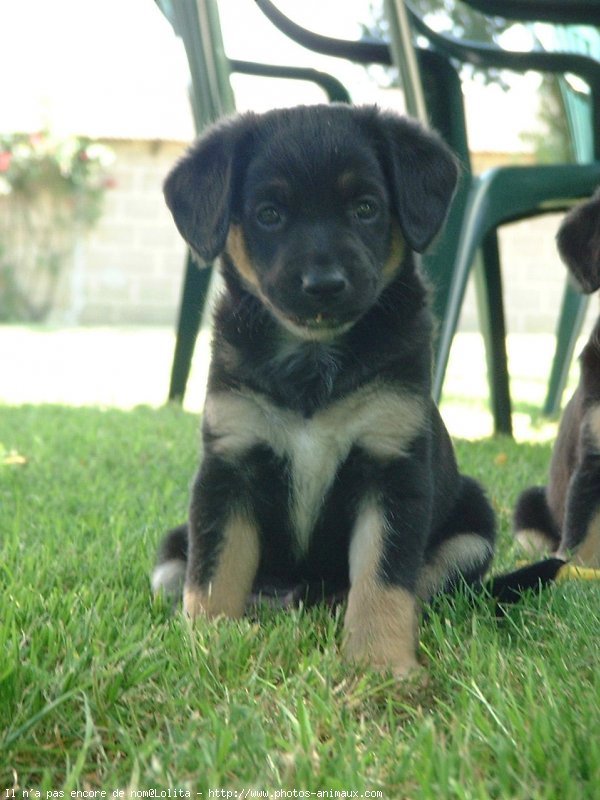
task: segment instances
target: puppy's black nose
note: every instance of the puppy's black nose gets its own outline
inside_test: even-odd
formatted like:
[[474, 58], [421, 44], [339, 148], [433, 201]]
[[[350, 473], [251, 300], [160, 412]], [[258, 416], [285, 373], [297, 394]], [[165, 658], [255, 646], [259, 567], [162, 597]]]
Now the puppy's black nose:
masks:
[[305, 293], [315, 298], [330, 299], [344, 292], [348, 285], [348, 281], [342, 272], [336, 269], [329, 270], [319, 269], [315, 269], [305, 273], [302, 277], [302, 288]]

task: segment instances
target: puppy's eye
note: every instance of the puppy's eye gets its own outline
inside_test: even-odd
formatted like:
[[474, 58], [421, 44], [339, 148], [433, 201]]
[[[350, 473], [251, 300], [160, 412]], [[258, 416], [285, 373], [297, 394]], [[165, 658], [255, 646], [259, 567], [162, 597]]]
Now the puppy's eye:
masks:
[[272, 204], [265, 203], [265, 204], [260, 205], [256, 211], [255, 217], [260, 226], [272, 230], [280, 228], [284, 224], [285, 220], [283, 212], [276, 206]]
[[361, 197], [353, 205], [352, 211], [354, 216], [361, 221], [370, 221], [376, 218], [379, 213], [379, 206], [376, 200], [370, 197]]

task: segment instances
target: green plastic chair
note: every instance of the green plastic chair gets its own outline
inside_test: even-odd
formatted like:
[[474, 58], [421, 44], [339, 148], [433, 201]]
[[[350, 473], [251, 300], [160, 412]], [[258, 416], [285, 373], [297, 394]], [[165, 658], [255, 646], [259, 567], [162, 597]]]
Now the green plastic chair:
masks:
[[600, 3], [596, 0], [507, 0], [469, 0], [469, 6], [489, 16], [509, 17], [517, 21], [529, 22], [533, 19], [540, 21], [563, 24], [568, 13], [568, 23], [600, 26]]
[[[388, 0], [386, 9], [391, 35], [390, 43], [371, 41], [348, 42], [308, 31], [284, 16], [270, 0], [254, 0], [263, 12], [283, 32], [298, 43], [314, 51], [363, 63], [400, 64], [405, 55], [398, 50], [407, 43], [394, 33], [403, 28], [402, 10], [408, 10], [414, 33], [426, 37], [429, 47], [416, 51], [427, 116], [457, 153], [463, 164], [463, 177], [443, 234], [435, 250], [423, 260], [434, 287], [434, 309], [440, 321], [440, 334], [437, 348], [434, 378], [434, 397], [440, 397], [451, 344], [455, 332], [469, 274], [474, 268], [482, 332], [486, 348], [491, 407], [496, 432], [510, 434], [512, 430], [510, 391], [506, 351], [498, 230], [502, 224], [569, 207], [580, 198], [589, 196], [600, 181], [599, 145], [597, 140], [600, 130], [600, 65], [594, 59], [578, 54], [531, 52], [513, 52], [436, 33], [428, 28], [411, 3]], [[478, 177], [472, 173], [459, 74], [455, 65], [465, 63], [492, 68], [508, 69], [521, 73], [532, 70], [560, 75], [572, 73], [582, 78], [591, 88], [591, 129], [594, 133], [594, 163], [495, 168]], [[581, 2], [565, 4], [569, 10], [580, 11]], [[512, 0], [504, 0], [502, 7], [507, 14]], [[403, 78], [410, 80], [410, 73], [404, 71]]]
[[[176, 0], [156, 0], [157, 4], [183, 42], [189, 64], [191, 79], [190, 99], [196, 132], [200, 133], [204, 128], [234, 108], [234, 97], [229, 83], [225, 78], [227, 71], [217, 9], [213, 3]], [[182, 402], [184, 396], [194, 351], [212, 275], [212, 268], [199, 269], [189, 250], [186, 259], [168, 399]], [[200, 15], [204, 16], [201, 26]]]
[[[510, 16], [511, 19], [529, 23], [533, 20], [560, 24], [545, 26], [544, 33], [551, 38], [551, 49], [588, 55], [596, 60], [600, 60], [600, 30], [596, 26], [600, 26], [600, 0], [572, 0], [568, 3], [557, 0], [512, 0], [509, 4], [503, 0], [471, 0], [470, 6], [489, 15]], [[590, 298], [578, 292], [566, 281], [556, 333], [556, 345], [543, 412], [551, 416], [558, 414], [577, 340], [581, 330]], [[594, 143], [592, 127], [590, 123], [590, 97], [575, 89], [567, 79], [560, 78], [559, 83], [571, 136], [571, 144], [575, 160], [579, 163], [588, 163], [594, 159]]]
[[[558, 414], [576, 344], [582, 328], [589, 302], [589, 296], [576, 291], [568, 281], [564, 290], [559, 319], [556, 332], [556, 348], [552, 364], [547, 394], [544, 405], [544, 413], [551, 416]], [[571, 142], [575, 160], [579, 163], [589, 163], [594, 158], [594, 143], [590, 121], [590, 98], [572, 85], [567, 79], [560, 78], [560, 88], [571, 136]], [[552, 28], [550, 34], [560, 50], [583, 53], [600, 60], [600, 29], [588, 27], [559, 25]]]
[[[322, 89], [330, 101], [349, 102], [350, 98], [344, 86], [334, 77], [313, 69], [281, 66], [228, 59], [224, 49], [217, 4], [216, 0], [154, 0], [183, 42], [190, 70], [191, 80], [190, 98], [196, 131], [199, 135], [206, 127], [223, 116], [235, 110], [235, 101], [229, 78], [232, 73], [312, 82]], [[189, 251], [186, 259], [168, 397], [170, 401], [183, 401], [194, 351], [213, 271], [212, 264], [201, 270]]]
[[[577, 53], [511, 53], [492, 47], [458, 40], [431, 32], [413, 10], [411, 19], [418, 32], [426, 36], [434, 49], [462, 62], [523, 72], [530, 69], [558, 74], [575, 73], [591, 87], [589, 106], [577, 119], [591, 146], [580, 154], [582, 163], [518, 167], [499, 167], [479, 176], [469, 175], [470, 183], [462, 220], [455, 214], [450, 220], [436, 255], [428, 261], [435, 280], [441, 325], [434, 381], [434, 394], [440, 396], [451, 343], [455, 332], [469, 274], [474, 267], [482, 331], [486, 345], [491, 404], [497, 432], [511, 433], [511, 407], [505, 343], [505, 331], [497, 231], [500, 225], [551, 211], [567, 209], [577, 200], [590, 195], [600, 182], [599, 144], [600, 120], [600, 63]], [[561, 314], [554, 371], [560, 375], [550, 383], [549, 397], [560, 398], [585, 308], [585, 300], [568, 288]], [[457, 241], [453, 271], [449, 275], [442, 262]], [[439, 275], [449, 278], [449, 284], [439, 287]], [[510, 12], [511, 1], [503, 2], [504, 16]], [[569, 119], [575, 120], [572, 107]], [[584, 141], [580, 131], [578, 142]]]

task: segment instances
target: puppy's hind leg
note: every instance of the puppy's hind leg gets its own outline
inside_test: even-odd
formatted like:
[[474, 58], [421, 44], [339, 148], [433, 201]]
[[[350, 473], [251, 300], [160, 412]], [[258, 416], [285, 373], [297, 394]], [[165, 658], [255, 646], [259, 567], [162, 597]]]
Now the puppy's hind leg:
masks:
[[424, 562], [417, 584], [417, 595], [425, 602], [438, 593], [451, 591], [461, 583], [478, 584], [490, 565], [494, 553], [495, 531], [495, 521], [492, 509], [483, 491], [477, 482], [463, 475], [461, 490], [451, 514], [426, 551]]
[[558, 549], [560, 542], [560, 534], [547, 502], [545, 486], [533, 486], [522, 492], [517, 501], [513, 519], [513, 526], [516, 538], [524, 551], [530, 556], [537, 556], [545, 552], [554, 552]]

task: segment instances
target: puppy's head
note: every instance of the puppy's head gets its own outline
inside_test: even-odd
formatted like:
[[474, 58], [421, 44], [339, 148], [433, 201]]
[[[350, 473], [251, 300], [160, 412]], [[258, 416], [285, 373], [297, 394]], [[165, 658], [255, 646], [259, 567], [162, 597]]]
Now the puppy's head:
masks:
[[557, 245], [561, 257], [583, 292], [591, 293], [600, 288], [600, 190], [598, 190], [591, 199], [577, 206], [565, 216], [557, 235]]
[[200, 258], [208, 262], [222, 253], [225, 264], [233, 268], [247, 289], [259, 298], [285, 327], [302, 338], [328, 338], [347, 329], [373, 305], [383, 288], [402, 267], [406, 245], [421, 253], [443, 226], [457, 181], [457, 162], [439, 138], [410, 120], [369, 107], [355, 108], [343, 105], [301, 107], [240, 116], [212, 128], [175, 167], [165, 182], [165, 198], [181, 234]]

